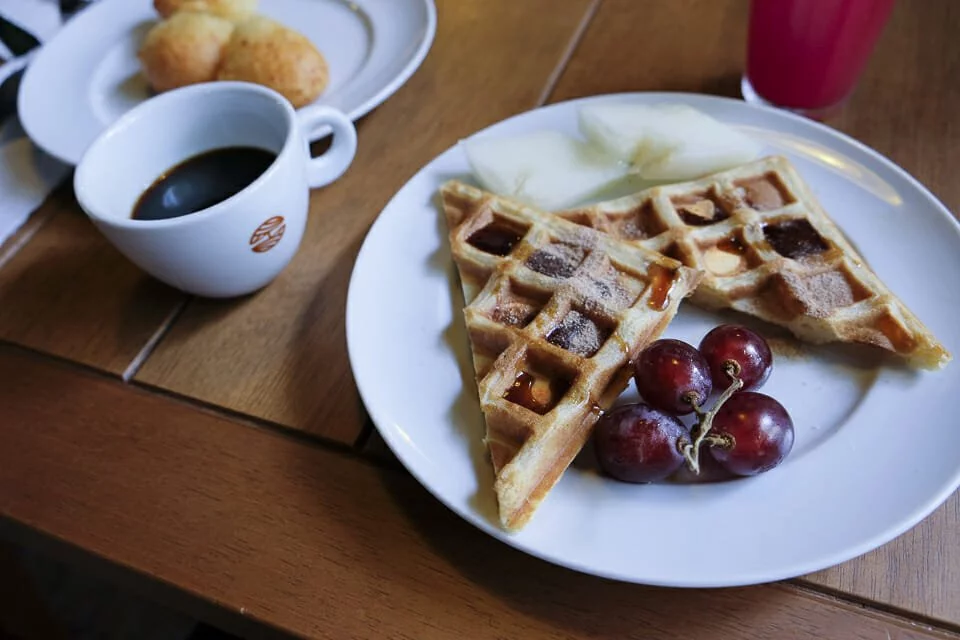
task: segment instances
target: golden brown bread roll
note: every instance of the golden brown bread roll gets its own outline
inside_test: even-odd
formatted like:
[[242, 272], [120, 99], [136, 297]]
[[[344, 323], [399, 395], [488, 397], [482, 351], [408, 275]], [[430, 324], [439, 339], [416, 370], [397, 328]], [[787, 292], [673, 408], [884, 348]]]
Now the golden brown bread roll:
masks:
[[165, 19], [180, 11], [188, 11], [198, 13], [207, 13], [228, 19], [236, 23], [244, 20], [250, 17], [256, 12], [258, 0], [154, 0], [154, 8]]
[[238, 25], [223, 52], [223, 57], [218, 75], [218, 80], [236, 80], [257, 83], [271, 88], [283, 95], [296, 107], [304, 106], [317, 98], [327, 85], [329, 76], [326, 61], [310, 40], [301, 34], [265, 17], [255, 16]]
[[155, 91], [160, 92], [192, 84], [215, 80], [224, 48], [230, 39], [235, 26], [232, 22], [213, 15], [180, 11], [167, 20], [161, 21], [148, 32], [138, 53], [142, 68], [149, 84]]

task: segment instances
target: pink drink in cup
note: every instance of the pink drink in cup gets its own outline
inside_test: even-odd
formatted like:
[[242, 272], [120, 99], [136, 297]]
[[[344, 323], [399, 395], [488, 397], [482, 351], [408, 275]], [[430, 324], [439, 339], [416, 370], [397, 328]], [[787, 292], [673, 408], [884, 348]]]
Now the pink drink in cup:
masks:
[[890, 14], [894, 0], [752, 0], [749, 29], [746, 71], [742, 85], [744, 98], [748, 101], [766, 103], [814, 116], [823, 115], [848, 97], [865, 65]]

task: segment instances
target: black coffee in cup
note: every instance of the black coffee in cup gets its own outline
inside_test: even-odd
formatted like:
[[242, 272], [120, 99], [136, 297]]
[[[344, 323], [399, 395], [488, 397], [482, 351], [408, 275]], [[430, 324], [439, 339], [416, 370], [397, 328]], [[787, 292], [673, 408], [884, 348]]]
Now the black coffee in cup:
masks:
[[213, 206], [239, 193], [263, 174], [277, 157], [273, 152], [253, 147], [226, 147], [205, 152], [189, 158], [165, 171], [138, 199], [133, 208], [132, 218], [139, 220], [159, 220], [179, 217], [200, 211]]

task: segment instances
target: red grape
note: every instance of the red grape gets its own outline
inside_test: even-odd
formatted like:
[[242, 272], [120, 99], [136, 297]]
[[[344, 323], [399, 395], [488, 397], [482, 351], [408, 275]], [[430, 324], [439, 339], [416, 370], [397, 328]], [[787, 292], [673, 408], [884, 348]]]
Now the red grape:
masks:
[[693, 404], [702, 405], [710, 395], [712, 388], [709, 366], [703, 356], [692, 346], [682, 341], [670, 339], [660, 339], [648, 346], [637, 359], [634, 366], [637, 389], [646, 402], [657, 408], [679, 415], [688, 414], [694, 410]]
[[741, 392], [733, 395], [719, 409], [714, 418], [712, 427], [707, 436], [711, 441], [715, 438], [725, 440], [724, 446], [711, 443], [710, 454], [730, 472], [743, 476], [755, 475], [773, 469], [789, 454], [794, 442], [794, 428], [790, 416], [781, 404], [769, 396], [754, 392]]
[[712, 376], [713, 385], [719, 388], [727, 388], [732, 381], [725, 371], [725, 362], [734, 361], [739, 367], [738, 377], [743, 381], [742, 390], [756, 389], [763, 385], [772, 371], [772, 356], [769, 346], [763, 337], [745, 327], [734, 325], [720, 325], [709, 332], [701, 342], [699, 348], [709, 366]]
[[687, 429], [677, 418], [644, 404], [632, 404], [618, 407], [607, 413], [598, 421], [594, 434], [596, 452], [599, 464], [604, 471], [615, 478], [626, 482], [643, 483], [664, 479], [680, 468], [684, 460], [681, 450], [682, 444], [689, 442]]

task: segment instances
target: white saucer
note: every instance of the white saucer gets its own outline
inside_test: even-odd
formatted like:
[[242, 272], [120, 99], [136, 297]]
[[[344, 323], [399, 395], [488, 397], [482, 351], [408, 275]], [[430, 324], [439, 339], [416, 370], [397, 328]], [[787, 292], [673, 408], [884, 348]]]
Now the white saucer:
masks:
[[[50, 154], [70, 164], [77, 164], [88, 145], [114, 120], [150, 95], [141, 75], [136, 55], [141, 39], [158, 17], [149, 0], [101, 0], [69, 22], [36, 56], [24, 76], [19, 95], [18, 110], [23, 127], [35, 143]], [[259, 11], [307, 35], [328, 60], [331, 82], [315, 103], [336, 107], [355, 120], [379, 105], [403, 85], [421, 63], [432, 43], [436, 26], [436, 10], [431, 0], [263, 0]]]
[[[869, 551], [909, 529], [942, 503], [960, 485], [960, 425], [951, 401], [960, 387], [960, 361], [937, 372], [911, 372], [872, 351], [832, 346], [811, 349], [801, 357], [776, 356], [773, 374], [762, 390], [785, 404], [797, 427], [795, 448], [781, 466], [758, 477], [710, 484], [628, 485], [600, 476], [588, 450], [568, 470], [520, 534], [506, 535], [498, 526], [491, 469], [482, 440], [484, 430], [461, 308], [463, 303], [436, 194], [445, 179], [471, 177], [463, 149], [454, 146], [427, 165], [398, 192], [373, 225], [358, 256], [350, 284], [346, 319], [349, 353], [358, 388], [376, 426], [392, 450], [418, 480], [457, 514], [499, 539], [538, 557], [584, 572], [631, 582], [686, 587], [728, 586], [771, 581], [816, 571]], [[765, 143], [765, 152], [785, 154], [885, 283], [923, 320], [953, 354], [960, 352], [960, 225], [931, 193], [888, 159], [830, 128], [784, 112], [727, 99], [685, 94], [631, 94], [590, 98], [550, 106], [513, 117], [475, 135], [508, 136], [547, 128], [577, 135], [577, 108], [592, 101], [683, 102], [736, 126]], [[744, 316], [707, 313], [685, 302], [664, 335], [696, 344], [713, 325], [732, 320], [750, 323]], [[636, 399], [632, 383], [622, 400]]]

